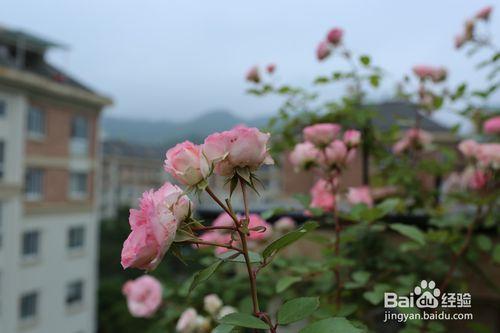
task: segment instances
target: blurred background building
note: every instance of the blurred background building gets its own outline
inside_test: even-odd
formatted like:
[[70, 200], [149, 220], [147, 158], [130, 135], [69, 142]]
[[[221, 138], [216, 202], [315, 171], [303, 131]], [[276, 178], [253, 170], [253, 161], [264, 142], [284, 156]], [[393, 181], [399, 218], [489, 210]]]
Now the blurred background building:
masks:
[[97, 202], [99, 165], [99, 135], [98, 120], [103, 107], [111, 104], [111, 100], [93, 91], [51, 65], [45, 59], [46, 50], [61, 46], [28, 33], [2, 28], [0, 32], [0, 237], [0, 326], [2, 332], [51, 332], [90, 333], [95, 331], [97, 274], [96, 269], [98, 246], [97, 242], [98, 210]]

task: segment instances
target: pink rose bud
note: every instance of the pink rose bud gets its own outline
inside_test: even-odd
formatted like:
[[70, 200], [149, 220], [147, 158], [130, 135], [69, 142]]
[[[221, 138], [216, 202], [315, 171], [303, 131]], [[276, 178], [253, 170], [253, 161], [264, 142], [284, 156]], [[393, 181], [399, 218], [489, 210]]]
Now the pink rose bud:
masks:
[[164, 169], [173, 177], [184, 185], [195, 185], [205, 178], [208, 174], [208, 164], [201, 152], [201, 147], [188, 141], [185, 141], [168, 150], [166, 154], [166, 158], [164, 164]]
[[483, 127], [483, 132], [487, 134], [500, 134], [500, 116], [495, 116], [497, 117], [493, 117], [484, 122]]
[[329, 145], [325, 148], [324, 155], [321, 155], [320, 160], [321, 163], [328, 167], [332, 167], [335, 166], [339, 167], [345, 164], [348, 152], [346, 146], [343, 141], [335, 140]]
[[204, 310], [208, 312], [210, 315], [215, 316], [219, 311], [222, 308], [223, 304], [222, 300], [220, 299], [218, 295], [214, 294], [209, 294], [204, 297]]
[[341, 129], [340, 125], [332, 123], [321, 123], [313, 125], [304, 128], [303, 133], [305, 140], [313, 143], [318, 146], [323, 147], [331, 143], [338, 135]]
[[467, 41], [466, 37], [462, 34], [460, 34], [456, 36], [454, 41], [456, 50], [457, 49], [460, 49], [466, 42]]
[[478, 190], [485, 188], [488, 182], [489, 178], [489, 177], [484, 171], [480, 170], [476, 170], [472, 175], [469, 181], [469, 186], [471, 189]]
[[351, 148], [353, 147], [357, 147], [360, 143], [361, 138], [361, 134], [359, 131], [355, 130], [348, 130], [346, 131], [345, 131], [343, 139], [345, 144], [349, 147]]
[[488, 21], [492, 12], [493, 9], [492, 6], [489, 6], [485, 7], [478, 12], [475, 17], [480, 20], [483, 20]]
[[479, 164], [484, 167], [489, 167], [495, 169], [500, 169], [500, 143], [486, 143], [484, 144], [480, 144], [477, 153], [477, 159], [479, 160]]
[[122, 288], [122, 293], [126, 296], [128, 309], [132, 316], [137, 317], [149, 317], [153, 316], [160, 306], [162, 302], [162, 294], [163, 290], [159, 281], [153, 277], [148, 275], [144, 275], [134, 280], [130, 280], [125, 283]]
[[478, 151], [479, 145], [476, 141], [472, 140], [465, 140], [461, 142], [460, 142], [458, 146], [459, 151], [465, 156], [465, 157], [470, 158], [476, 157]]
[[348, 189], [347, 198], [349, 203], [353, 205], [360, 204], [365, 204], [370, 207], [374, 206], [373, 205], [373, 198], [371, 193], [371, 189], [367, 186], [362, 186], [360, 187], [351, 187]]
[[181, 315], [176, 325], [176, 332], [181, 333], [191, 333], [195, 332], [198, 326], [197, 321], [198, 314], [196, 310], [193, 308], [187, 308]]
[[246, 75], [246, 80], [257, 84], [260, 82], [260, 77], [259, 70], [257, 66], [254, 66], [250, 68]]
[[327, 42], [325, 41], [323, 41], [319, 43], [316, 51], [316, 55], [318, 60], [321, 61], [325, 59], [330, 55], [331, 51], [331, 50]]
[[325, 211], [331, 211], [335, 210], [336, 200], [334, 192], [336, 187], [333, 183], [329, 182], [324, 179], [319, 179], [315, 184], [310, 191], [311, 197], [311, 201], [310, 208], [319, 208]]
[[406, 151], [410, 146], [410, 141], [406, 138], [402, 138], [393, 145], [392, 150], [394, 154], [399, 155]]
[[286, 233], [295, 230], [297, 226], [297, 224], [294, 219], [293, 219], [289, 217], [283, 217], [281, 218], [275, 222], [274, 226], [275, 230], [281, 233]]
[[[249, 240], [258, 241], [263, 241], [269, 239], [272, 235], [273, 231], [272, 226], [259, 215], [257, 214], [249, 214], [249, 222], [248, 227], [251, 231], [248, 237]], [[253, 231], [250, 229], [255, 229]]]
[[212, 222], [212, 226], [217, 227], [234, 227], [235, 225], [233, 220], [231, 216], [227, 213], [223, 212]]
[[416, 76], [421, 80], [431, 79], [434, 82], [440, 82], [446, 79], [447, 74], [447, 70], [445, 68], [441, 67], [434, 67], [426, 65], [418, 65], [413, 67], [413, 71]]
[[332, 28], [327, 35], [327, 40], [333, 45], [338, 45], [342, 40], [343, 34], [343, 30], [339, 28]]
[[266, 67], [266, 69], [269, 74], [273, 74], [274, 73], [276, 69], [276, 65], [273, 63], [269, 64]]
[[131, 209], [130, 214], [129, 221], [132, 231], [124, 243], [121, 256], [121, 263], [124, 268], [131, 267], [148, 270], [152, 270], [156, 268], [174, 240], [178, 226], [186, 219], [190, 209], [191, 203], [180, 188], [169, 183], [165, 183], [159, 190], [155, 191], [151, 190], [145, 192], [140, 200], [140, 209]]
[[301, 169], [303, 168], [306, 169], [310, 166], [316, 163], [320, 155], [320, 151], [310, 142], [304, 142], [296, 145], [293, 150], [290, 154], [290, 161], [296, 168]]
[[275, 164], [268, 151], [267, 145], [270, 138], [270, 134], [261, 132], [256, 128], [250, 128], [240, 125], [228, 131], [220, 133], [215, 133], [206, 138], [202, 149], [209, 163], [213, 165], [216, 173], [222, 176], [232, 176], [237, 168], [247, 168], [251, 171], [255, 171], [263, 164]]

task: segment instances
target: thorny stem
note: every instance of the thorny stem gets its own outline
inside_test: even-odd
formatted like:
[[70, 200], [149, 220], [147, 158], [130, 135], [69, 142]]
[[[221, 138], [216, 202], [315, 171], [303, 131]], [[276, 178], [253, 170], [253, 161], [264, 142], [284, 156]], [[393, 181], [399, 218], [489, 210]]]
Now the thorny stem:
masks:
[[[340, 255], [340, 236], [341, 230], [339, 217], [336, 208], [333, 213], [335, 222], [335, 242], [334, 247], [335, 255], [338, 259]], [[336, 280], [337, 284], [336, 299], [336, 303], [337, 309], [340, 309], [341, 305], [341, 291], [342, 287], [341, 284], [340, 269], [337, 264], [334, 270]]]
[[237, 251], [241, 253], [243, 251], [237, 247], [227, 244], [218, 243], [212, 242], [203, 241], [195, 240], [188, 240], [184, 242], [188, 243], [204, 245], [212, 246], [221, 247]]
[[206, 191], [215, 202], [232, 218], [235, 223], [235, 224], [238, 228], [239, 225], [239, 223], [238, 219], [232, 210], [227, 207], [224, 204], [215, 194], [208, 186], [205, 189]]
[[[240, 231], [238, 231], [241, 239], [243, 252], [249, 278], [253, 305], [253, 312], [257, 317], [260, 312], [256, 284], [256, 276], [252, 268], [248, 252], [248, 248], [247, 243], [246, 234]], [[246, 188], [244, 180], [240, 179], [240, 184], [242, 192], [243, 199], [245, 212], [245, 217], [248, 224], [249, 220], [249, 209]]]
[[477, 223], [481, 220], [482, 212], [482, 206], [478, 205], [476, 210], [476, 214], [474, 220], [469, 224], [464, 242], [458, 252], [453, 255], [452, 261], [449, 269], [439, 289], [443, 292], [445, 291], [449, 284], [457, 267], [459, 259], [466, 253], [469, 247], [472, 237], [474, 228]]

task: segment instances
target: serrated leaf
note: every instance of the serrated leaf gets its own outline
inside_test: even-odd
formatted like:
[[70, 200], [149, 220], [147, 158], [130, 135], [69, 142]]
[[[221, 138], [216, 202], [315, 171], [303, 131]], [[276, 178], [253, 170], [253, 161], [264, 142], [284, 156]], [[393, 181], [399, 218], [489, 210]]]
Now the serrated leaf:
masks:
[[373, 289], [372, 291], [368, 291], [364, 293], [363, 292], [363, 297], [367, 300], [373, 305], [377, 305], [382, 301], [384, 297], [384, 293], [388, 291], [390, 288], [390, 286], [386, 284], [380, 283], [382, 284], [376, 284]]
[[286, 234], [274, 241], [266, 247], [262, 254], [263, 258], [267, 258], [283, 248], [289, 245], [298, 240], [304, 236], [309, 232], [317, 228], [319, 223], [313, 222], [306, 222], [302, 227]]
[[206, 268], [197, 272], [193, 275], [193, 280], [189, 288], [189, 293], [201, 283], [209, 279], [215, 272], [223, 262], [218, 260]]
[[230, 333], [235, 327], [236, 326], [224, 324], [221, 324], [217, 326], [210, 332], [215, 333]]
[[301, 297], [289, 301], [284, 304], [279, 310], [277, 314], [277, 319], [279, 324], [284, 325], [299, 321], [304, 319], [311, 315], [319, 306], [319, 299], [316, 297]]
[[362, 65], [363, 64], [365, 66], [369, 66], [371, 61], [370, 57], [367, 55], [361, 55], [359, 59]]
[[287, 276], [280, 278], [276, 284], [276, 292], [279, 293], [283, 292], [285, 290], [295, 283], [301, 281], [302, 279], [301, 277], [293, 276]]
[[365, 330], [355, 327], [350, 321], [345, 318], [341, 317], [334, 317], [321, 320], [313, 323], [300, 330], [299, 333], [361, 333], [365, 332]]
[[230, 325], [249, 328], [262, 329], [269, 329], [269, 327], [266, 323], [250, 314], [242, 313], [232, 313], [220, 319], [220, 323]]
[[421, 245], [425, 245], [426, 243], [425, 234], [419, 229], [417, 227], [403, 224], [399, 224], [397, 223], [395, 224], [390, 224], [389, 227], [394, 230], [403, 235], [413, 240], [419, 244]]
[[493, 246], [493, 244], [491, 240], [488, 236], [484, 235], [479, 235], [476, 237], [476, 241], [479, 248], [480, 249], [483, 251], [487, 252], [491, 250]]
[[[224, 261], [236, 262], [240, 263], [244, 263], [245, 261], [244, 255], [234, 250], [230, 250], [217, 256], [220, 259]], [[249, 258], [251, 263], [258, 263], [263, 261], [262, 256], [258, 253], [250, 251], [247, 253], [249, 254]]]

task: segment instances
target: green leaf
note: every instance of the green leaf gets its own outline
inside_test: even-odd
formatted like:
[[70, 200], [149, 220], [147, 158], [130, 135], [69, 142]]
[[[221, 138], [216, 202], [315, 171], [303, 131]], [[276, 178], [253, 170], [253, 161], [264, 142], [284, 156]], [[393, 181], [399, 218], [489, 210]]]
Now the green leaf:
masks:
[[479, 248], [480, 249], [483, 251], [487, 252], [491, 250], [493, 246], [493, 244], [491, 240], [488, 236], [484, 235], [479, 235], [476, 237], [476, 241]]
[[262, 329], [270, 329], [266, 323], [250, 314], [240, 313], [232, 313], [220, 319], [220, 323], [230, 325], [249, 328]]
[[319, 299], [316, 297], [301, 297], [289, 301], [284, 304], [280, 309], [277, 314], [277, 319], [279, 324], [284, 325], [299, 321], [306, 318], [316, 311], [319, 306]]
[[[244, 263], [245, 259], [243, 255], [238, 252], [234, 250], [230, 250], [217, 256], [220, 259], [224, 261], [236, 262], [240, 263]], [[262, 256], [258, 253], [250, 251], [249, 252], [249, 258], [251, 263], [258, 263], [263, 261]]]
[[278, 280], [276, 284], [276, 291], [277, 293], [281, 293], [282, 292], [295, 283], [301, 281], [302, 279], [301, 277], [293, 276], [285, 276]]
[[222, 324], [214, 328], [211, 332], [214, 333], [229, 333], [233, 330], [235, 326], [232, 325]]
[[360, 63], [361, 63], [365, 66], [369, 66], [371, 61], [370, 57], [367, 55], [361, 55], [359, 59]]
[[375, 88], [379, 86], [380, 82], [380, 77], [377, 75], [371, 75], [369, 79], [370, 79], [370, 83], [374, 88], [375, 86]]
[[298, 240], [304, 236], [309, 232], [317, 228], [319, 223], [313, 222], [306, 222], [302, 227], [286, 234], [274, 241], [266, 247], [262, 254], [264, 259], [269, 257], [281, 249], [289, 245]]
[[426, 244], [425, 235], [421, 230], [416, 227], [408, 225], [402, 224], [390, 224], [389, 227], [394, 230], [407, 237], [415, 241], [421, 245], [425, 245]]
[[313, 323], [300, 330], [299, 333], [362, 333], [366, 331], [356, 327], [350, 322], [346, 319], [342, 317], [334, 317], [332, 318], [324, 319]]
[[500, 244], [496, 244], [493, 250], [492, 257], [492, 258], [495, 263], [500, 264]]
[[386, 284], [376, 284], [373, 289], [372, 291], [368, 291], [363, 294], [363, 297], [367, 300], [374, 305], [378, 305], [383, 299], [384, 297], [384, 293], [388, 291], [390, 288], [390, 286]]
[[193, 275], [193, 280], [190, 286], [189, 291], [190, 292], [195, 288], [201, 283], [209, 279], [215, 272], [223, 262], [224, 261], [216, 261], [216, 262], [212, 264], [206, 268], [197, 272]]

